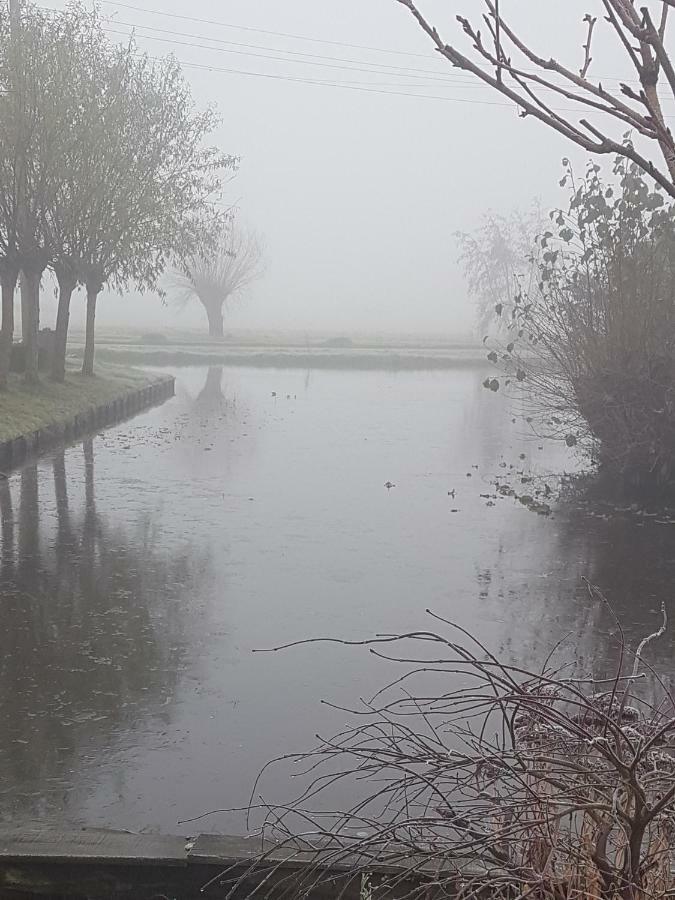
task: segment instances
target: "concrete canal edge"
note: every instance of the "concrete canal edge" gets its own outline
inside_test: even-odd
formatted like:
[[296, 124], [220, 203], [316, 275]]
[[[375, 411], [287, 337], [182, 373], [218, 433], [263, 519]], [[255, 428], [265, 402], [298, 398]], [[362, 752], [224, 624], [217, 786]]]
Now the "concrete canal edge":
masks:
[[19, 465], [27, 458], [35, 456], [61, 443], [68, 443], [102, 428], [116, 424], [146, 409], [159, 404], [174, 396], [175, 388], [175, 380], [173, 376], [158, 376], [157, 378], [138, 387], [127, 388], [119, 396], [84, 410], [65, 421], [51, 424], [31, 433], [19, 436], [0, 444], [0, 469], [6, 471]]
[[[313, 900], [362, 900], [362, 876], [365, 858], [342, 856], [336, 860], [335, 849], [326, 852], [271, 845], [261, 846], [261, 839], [204, 834], [191, 838], [167, 835], [138, 834], [90, 828], [74, 831], [35, 826], [0, 830], [0, 900], [25, 900], [40, 897], [49, 900], [158, 900], [194, 900], [212, 897], [242, 900], [254, 896], [283, 900], [294, 898], [296, 885]], [[366, 869], [371, 887], [387, 885], [386, 897], [405, 898], [425, 884], [430, 900], [435, 896], [433, 889], [443, 878], [443, 898], [454, 895], [463, 877], [476, 877], [477, 871], [466, 858], [448, 859], [429, 868], [415, 865], [414, 858], [394, 850], [382, 861], [369, 859]]]

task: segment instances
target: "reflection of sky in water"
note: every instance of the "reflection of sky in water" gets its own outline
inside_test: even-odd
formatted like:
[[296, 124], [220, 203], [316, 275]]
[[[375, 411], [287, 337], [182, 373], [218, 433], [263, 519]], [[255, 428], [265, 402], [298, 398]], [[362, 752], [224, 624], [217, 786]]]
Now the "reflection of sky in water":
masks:
[[[580, 579], [584, 574], [605, 589], [633, 641], [653, 626], [661, 597], [671, 604], [672, 526], [601, 520], [569, 509], [541, 519], [507, 497], [489, 508], [484, 497], [503, 462], [542, 472], [573, 466], [565, 451], [523, 436], [500, 398], [483, 390], [479, 370], [414, 373], [190, 369], [180, 373], [176, 399], [94, 439], [47, 457], [0, 482], [2, 606], [0, 708], [0, 789], [6, 818], [41, 817], [118, 827], [178, 830], [176, 821], [214, 808], [245, 805], [254, 777], [271, 755], [308, 748], [316, 734], [339, 729], [346, 716], [318, 703], [324, 697], [346, 705], [371, 692], [389, 675], [387, 666], [359, 650], [314, 645], [276, 654], [252, 654], [250, 650], [308, 636], [364, 637], [377, 632], [427, 627], [426, 606], [476, 631], [491, 647], [531, 666], [542, 660], [554, 640], [570, 630], [582, 667], [602, 672], [612, 655], [611, 620], [597, 604], [589, 603]], [[226, 813], [200, 822], [201, 829], [242, 830], [242, 816]], [[668, 673], [673, 640], [663, 640], [652, 657]], [[266, 786], [278, 800], [293, 793], [281, 775]]]

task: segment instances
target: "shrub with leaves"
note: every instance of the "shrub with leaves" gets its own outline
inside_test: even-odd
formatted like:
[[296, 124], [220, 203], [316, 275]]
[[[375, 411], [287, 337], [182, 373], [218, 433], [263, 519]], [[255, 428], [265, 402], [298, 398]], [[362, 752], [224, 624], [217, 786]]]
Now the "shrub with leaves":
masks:
[[[498, 316], [508, 312], [508, 344], [492, 350], [488, 358], [506, 369], [505, 384], [519, 382], [536, 411], [535, 418], [548, 434], [564, 438], [570, 446], [581, 441], [623, 486], [641, 489], [662, 488], [675, 482], [675, 205], [657, 188], [651, 189], [637, 165], [619, 157], [614, 166], [614, 178], [608, 183], [595, 163], [578, 182], [567, 160], [561, 185], [571, 190], [568, 209], [551, 212], [551, 226], [538, 237], [533, 253], [538, 275], [535, 285], [518, 293], [507, 312], [500, 301], [495, 310]], [[495, 390], [494, 378], [485, 385]]]

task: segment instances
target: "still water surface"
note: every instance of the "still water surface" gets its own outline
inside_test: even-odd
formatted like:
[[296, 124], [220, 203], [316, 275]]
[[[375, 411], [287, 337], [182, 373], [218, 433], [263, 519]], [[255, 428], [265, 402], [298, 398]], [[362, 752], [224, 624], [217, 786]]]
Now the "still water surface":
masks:
[[[175, 399], [116, 428], [33, 462], [0, 483], [1, 544], [0, 553], [0, 815], [11, 822], [41, 820], [145, 830], [186, 831], [176, 822], [215, 808], [246, 805], [255, 776], [269, 757], [310, 747], [316, 734], [340, 729], [346, 716], [318, 702], [323, 698], [348, 705], [377, 688], [384, 676], [379, 664], [361, 649], [315, 644], [268, 655], [251, 651], [310, 636], [368, 637], [377, 632], [425, 628], [427, 606], [475, 631], [493, 649], [530, 666], [542, 661], [554, 640], [571, 631], [569, 650], [587, 671], [604, 672], [616, 642], [606, 610], [588, 599], [582, 576], [603, 587], [633, 642], [654, 626], [662, 598], [674, 619], [675, 526], [628, 514], [605, 517], [563, 504], [548, 518], [535, 515], [511, 498], [489, 501], [493, 477], [522, 469], [539, 475], [577, 466], [568, 451], [523, 434], [503, 398], [482, 389], [483, 373], [475, 369], [411, 373], [194, 368], [180, 371]], [[243, 832], [243, 814], [229, 811], [201, 820], [197, 830]], [[673, 632], [651, 650], [651, 662], [668, 676], [675, 667]], [[283, 775], [265, 783], [274, 800], [285, 800], [292, 792]]]

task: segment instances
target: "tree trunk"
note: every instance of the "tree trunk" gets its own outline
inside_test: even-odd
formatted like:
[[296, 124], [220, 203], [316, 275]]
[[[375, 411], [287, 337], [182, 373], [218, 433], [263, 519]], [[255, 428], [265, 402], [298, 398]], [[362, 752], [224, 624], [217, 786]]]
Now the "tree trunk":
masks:
[[53, 381], [61, 383], [65, 381], [65, 362], [69, 321], [70, 304], [72, 295], [75, 288], [75, 282], [71, 279], [57, 276], [59, 287], [58, 307], [52, 353], [51, 370], [51, 377]]
[[21, 311], [21, 336], [22, 342], [25, 346], [30, 325], [31, 316], [29, 309], [29, 294], [24, 273], [21, 271], [19, 278], [20, 305]]
[[86, 316], [86, 327], [84, 355], [82, 369], [82, 374], [90, 377], [94, 375], [95, 326], [95, 317], [97, 297], [99, 292], [96, 286], [91, 286], [87, 285]]
[[39, 299], [42, 270], [35, 269], [23, 270], [21, 284], [22, 306], [22, 328], [25, 357], [25, 371], [24, 376], [27, 383], [34, 384], [39, 381], [38, 372], [39, 350], [38, 344], [39, 324]]
[[207, 315], [209, 327], [209, 336], [215, 338], [223, 338], [224, 334], [223, 327], [223, 321], [222, 304], [218, 301], [206, 303], [202, 301]]
[[14, 296], [17, 278], [17, 272], [10, 273], [4, 272], [1, 283], [2, 305], [2, 326], [0, 332], [0, 390], [6, 390], [11, 363], [12, 348], [14, 333]]

